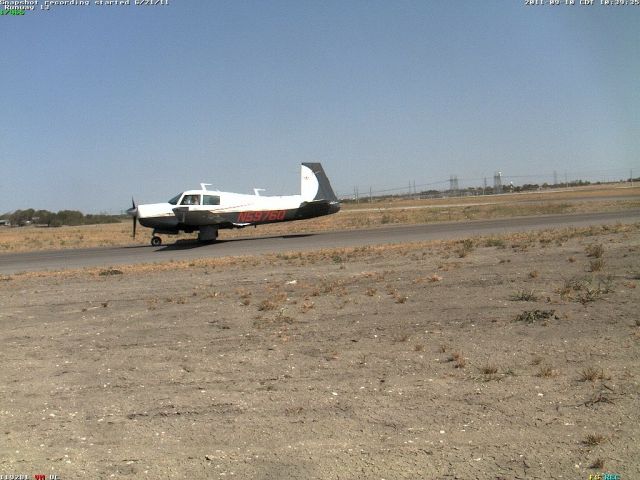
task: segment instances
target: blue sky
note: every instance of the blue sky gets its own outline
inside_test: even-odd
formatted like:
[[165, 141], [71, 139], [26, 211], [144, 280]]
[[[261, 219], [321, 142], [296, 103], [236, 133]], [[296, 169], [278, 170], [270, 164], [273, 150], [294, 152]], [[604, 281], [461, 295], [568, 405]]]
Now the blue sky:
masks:
[[117, 213], [129, 206], [131, 194], [140, 202], [162, 201], [203, 181], [228, 191], [250, 192], [253, 187], [267, 188], [267, 195], [299, 192], [299, 162], [322, 161], [337, 193], [350, 194], [357, 185], [360, 192], [434, 183], [458, 175], [461, 184], [478, 184], [498, 170], [518, 183], [553, 180], [552, 176], [601, 180], [640, 174], [640, 6], [524, 6], [524, 1], [450, 2], [410, 1], [217, 1], [171, 0], [169, 6], [65, 6], [0, 18], [3, 126], [0, 147], [0, 213], [26, 207]]

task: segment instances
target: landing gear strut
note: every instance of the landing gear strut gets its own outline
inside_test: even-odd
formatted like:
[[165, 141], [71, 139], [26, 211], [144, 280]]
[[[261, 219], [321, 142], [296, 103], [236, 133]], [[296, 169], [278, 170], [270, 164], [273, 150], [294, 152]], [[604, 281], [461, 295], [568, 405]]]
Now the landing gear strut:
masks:
[[158, 236], [153, 236], [151, 240], [151, 245], [155, 247], [160, 246], [162, 242], [162, 239]]

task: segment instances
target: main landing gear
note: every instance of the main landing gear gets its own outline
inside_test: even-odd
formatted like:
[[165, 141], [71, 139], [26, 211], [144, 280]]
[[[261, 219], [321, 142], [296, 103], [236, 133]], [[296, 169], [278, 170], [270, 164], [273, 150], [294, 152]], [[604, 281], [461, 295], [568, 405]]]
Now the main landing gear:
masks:
[[202, 226], [199, 230], [198, 237], [198, 241], [203, 243], [207, 243], [212, 242], [216, 240], [218, 235], [218, 229], [212, 226]]
[[[204, 243], [209, 243], [213, 242], [217, 239], [218, 235], [218, 228], [211, 226], [206, 225], [199, 228], [198, 236], [197, 238], [199, 242]], [[155, 247], [159, 247], [162, 243], [162, 239], [156, 233], [161, 233], [176, 234], [179, 232], [170, 232], [162, 231], [158, 232], [154, 231], [151, 240], [151, 245]], [[190, 233], [194, 230], [187, 230], [187, 233]]]

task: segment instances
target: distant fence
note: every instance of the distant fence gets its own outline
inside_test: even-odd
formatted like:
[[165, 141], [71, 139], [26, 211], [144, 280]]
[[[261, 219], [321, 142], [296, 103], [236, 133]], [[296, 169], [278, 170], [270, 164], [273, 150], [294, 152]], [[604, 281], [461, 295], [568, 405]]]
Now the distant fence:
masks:
[[532, 175], [507, 175], [497, 172], [492, 177], [472, 178], [465, 178], [452, 175], [449, 179], [425, 183], [417, 183], [413, 181], [401, 187], [370, 187], [355, 186], [351, 192], [339, 192], [339, 197], [344, 201], [367, 201], [374, 198], [378, 199], [391, 197], [416, 198], [436, 198], [487, 195], [515, 192], [538, 191], [548, 189], [555, 189], [612, 183], [627, 182], [632, 184], [640, 182], [640, 177], [633, 178], [633, 169], [627, 170], [625, 175], [622, 169], [585, 172], [581, 175], [577, 174], [570, 175], [566, 172], [559, 173]]

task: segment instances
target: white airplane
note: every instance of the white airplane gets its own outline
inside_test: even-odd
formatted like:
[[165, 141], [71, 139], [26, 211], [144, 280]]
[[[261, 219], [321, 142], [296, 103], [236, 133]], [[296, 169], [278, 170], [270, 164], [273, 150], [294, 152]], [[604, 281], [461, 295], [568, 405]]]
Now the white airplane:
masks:
[[181, 231], [188, 233], [198, 231], [198, 240], [202, 242], [214, 241], [217, 237], [219, 229], [243, 228], [247, 226], [306, 219], [335, 213], [340, 210], [340, 204], [320, 163], [301, 163], [301, 195], [279, 196], [260, 196], [261, 189], [254, 189], [254, 195], [225, 192], [206, 189], [212, 184], [201, 184], [201, 189], [185, 191], [163, 203], [136, 205], [132, 198], [132, 207], [126, 212], [133, 217], [133, 236], [135, 237], [137, 221], [144, 227], [153, 228], [151, 246], [161, 246], [162, 240], [157, 234], [177, 234]]

